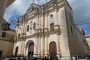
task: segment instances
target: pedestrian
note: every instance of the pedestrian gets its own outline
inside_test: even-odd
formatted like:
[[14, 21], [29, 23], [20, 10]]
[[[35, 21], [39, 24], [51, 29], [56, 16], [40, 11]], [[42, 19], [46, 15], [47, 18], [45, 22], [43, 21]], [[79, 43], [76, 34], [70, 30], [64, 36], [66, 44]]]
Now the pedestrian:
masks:
[[20, 56], [19, 58], [18, 56], [17, 60], [21, 60]]
[[45, 58], [43, 59], [48, 60], [46, 56], [45, 57]]
[[24, 58], [23, 56], [23, 60], [26, 60], [25, 56]]

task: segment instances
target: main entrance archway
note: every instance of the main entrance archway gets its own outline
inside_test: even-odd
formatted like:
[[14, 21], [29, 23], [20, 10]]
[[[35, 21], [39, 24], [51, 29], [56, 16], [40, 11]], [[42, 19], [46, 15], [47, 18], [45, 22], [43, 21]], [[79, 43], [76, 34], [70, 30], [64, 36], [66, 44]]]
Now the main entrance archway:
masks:
[[49, 51], [50, 57], [56, 56], [57, 54], [57, 47], [55, 42], [53, 40], [49, 45]]
[[28, 56], [33, 56], [34, 52], [34, 42], [32, 41], [28, 41], [26, 45], [28, 49]]
[[28, 47], [28, 55], [29, 55], [33, 56], [34, 50], [34, 42], [31, 42]]

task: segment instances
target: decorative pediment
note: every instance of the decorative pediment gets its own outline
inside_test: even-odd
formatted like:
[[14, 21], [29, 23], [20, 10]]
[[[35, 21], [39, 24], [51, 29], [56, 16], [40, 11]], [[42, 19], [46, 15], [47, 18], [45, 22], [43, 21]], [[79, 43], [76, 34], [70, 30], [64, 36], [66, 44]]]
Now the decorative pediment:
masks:
[[27, 12], [28, 13], [35, 11], [36, 12], [40, 12], [41, 8], [40, 9], [41, 6], [37, 4], [33, 3], [30, 5], [30, 7]]

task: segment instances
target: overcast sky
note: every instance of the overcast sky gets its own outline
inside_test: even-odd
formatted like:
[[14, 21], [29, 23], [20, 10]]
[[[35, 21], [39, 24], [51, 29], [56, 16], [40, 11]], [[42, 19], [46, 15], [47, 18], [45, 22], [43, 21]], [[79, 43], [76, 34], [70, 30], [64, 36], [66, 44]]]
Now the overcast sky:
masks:
[[[86, 34], [90, 34], [90, 23], [89, 25], [90, 21], [90, 0], [68, 0], [68, 1], [72, 8], [73, 12], [74, 20], [77, 25], [78, 23], [78, 26], [83, 28], [85, 30]], [[4, 17], [6, 20], [10, 20], [11, 24], [11, 28], [14, 29], [15, 27], [15, 23], [17, 22], [15, 22], [17, 18], [23, 15], [24, 13], [25, 15], [25, 13], [29, 7], [32, 2], [32, 0], [16, 0], [13, 4], [9, 6], [6, 10]], [[42, 4], [47, 2], [49, 0], [36, 0], [35, 3], [37, 3]], [[80, 24], [82, 25], [79, 25]]]

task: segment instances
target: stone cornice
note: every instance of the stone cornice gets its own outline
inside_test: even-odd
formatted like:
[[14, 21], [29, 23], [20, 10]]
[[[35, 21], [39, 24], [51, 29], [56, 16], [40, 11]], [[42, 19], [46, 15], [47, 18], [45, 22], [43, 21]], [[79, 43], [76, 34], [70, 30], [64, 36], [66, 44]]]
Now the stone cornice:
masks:
[[56, 30], [52, 31], [42, 32], [38, 32], [28, 36], [23, 36], [18, 39], [15, 40], [15, 41], [29, 39], [27, 38], [39, 37], [44, 37], [42, 36], [47, 37], [48, 37], [52, 34], [60, 35], [60, 33], [61, 35], [60, 30]]
[[14, 42], [15, 41], [13, 41], [6, 39], [0, 39], [2, 41]]

